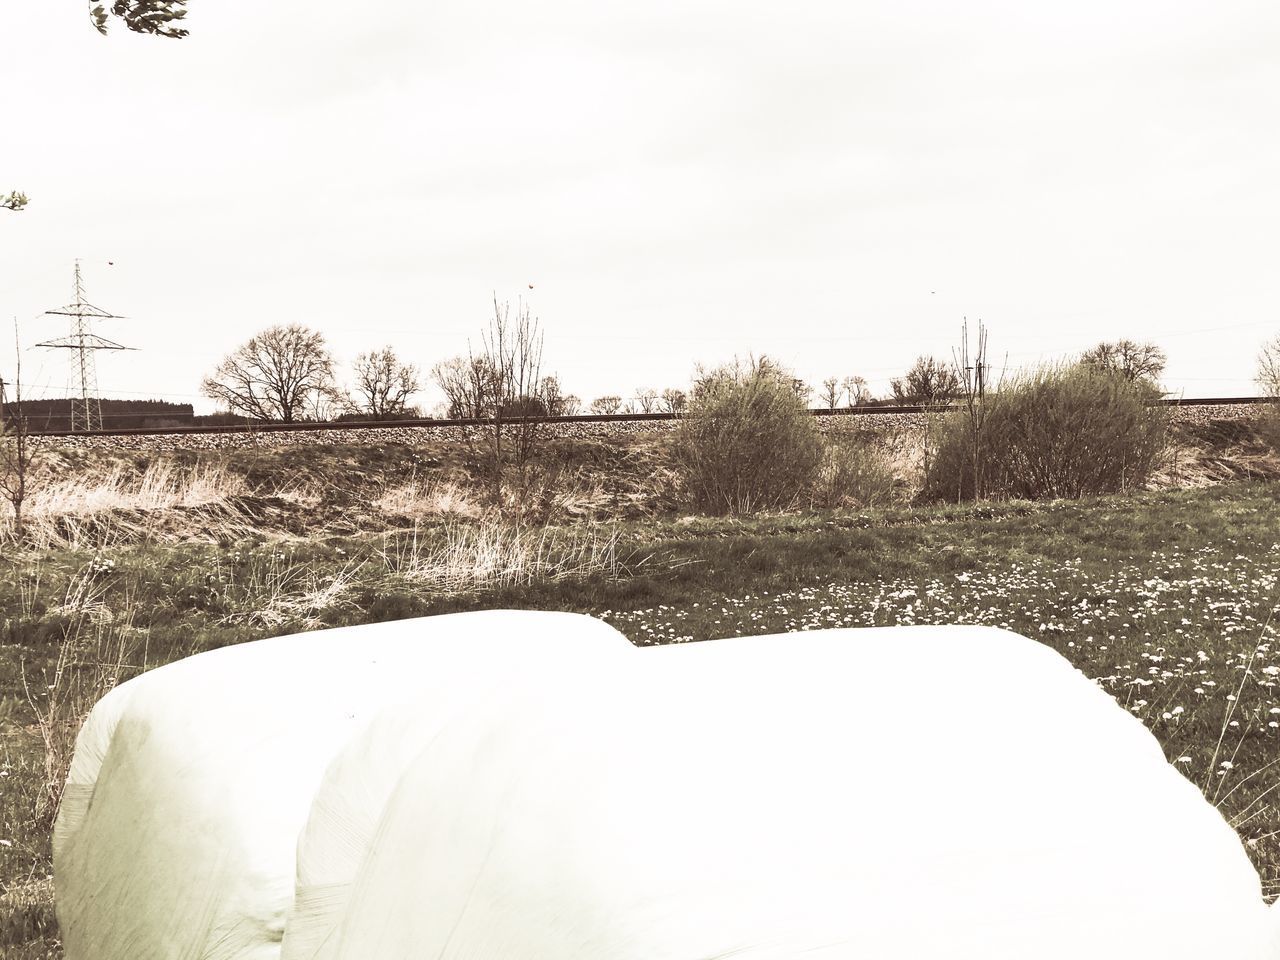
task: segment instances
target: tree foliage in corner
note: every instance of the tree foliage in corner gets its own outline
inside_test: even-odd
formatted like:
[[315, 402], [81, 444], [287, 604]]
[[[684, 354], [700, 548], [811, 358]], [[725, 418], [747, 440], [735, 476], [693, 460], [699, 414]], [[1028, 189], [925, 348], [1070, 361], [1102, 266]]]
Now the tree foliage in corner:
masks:
[[189, 31], [180, 24], [187, 14], [186, 0], [114, 0], [109, 10], [101, 2], [91, 6], [90, 13], [93, 24], [100, 34], [106, 35], [108, 31], [108, 15], [114, 16], [122, 20], [127, 28], [135, 32], [179, 39], [187, 36]]
[[[127, 28], [135, 32], [179, 39], [188, 36], [189, 31], [180, 24], [187, 14], [186, 0], [113, 0], [109, 11], [102, 3], [93, 4], [91, 0], [90, 12], [91, 22], [100, 34], [106, 35], [108, 31], [108, 16], [114, 16], [122, 20]], [[28, 199], [25, 194], [16, 191], [0, 195], [0, 209], [19, 211], [27, 205]]]

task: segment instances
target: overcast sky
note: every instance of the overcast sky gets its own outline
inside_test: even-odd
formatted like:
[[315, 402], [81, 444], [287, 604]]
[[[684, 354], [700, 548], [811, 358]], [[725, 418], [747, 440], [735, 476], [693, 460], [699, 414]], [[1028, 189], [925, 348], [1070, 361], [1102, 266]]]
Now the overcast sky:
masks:
[[[223, 356], [264, 326], [295, 321], [323, 331], [339, 360], [387, 343], [423, 368], [464, 351], [492, 313], [491, 300], [525, 297], [546, 331], [545, 366], [582, 398], [686, 384], [693, 367], [751, 353], [775, 356], [813, 384], [830, 375], [864, 375], [878, 393], [921, 352], [949, 357], [963, 318], [985, 320], [997, 366], [1057, 358], [1119, 336], [1156, 341], [1169, 355], [1165, 386], [1188, 396], [1251, 394], [1258, 347], [1280, 332], [1280, 14], [1275, 2], [894, 2], [725, 3], [696, 0], [406, 3], [255, 0], [190, 0], [188, 40], [94, 32], [83, 1], [7, 4], [1, 65], [0, 192], [23, 189], [32, 199], [23, 213], [0, 213], [0, 317], [18, 317], [24, 345], [66, 333], [62, 320], [38, 315], [70, 300], [73, 259], [81, 258], [90, 301], [128, 319], [102, 323], [96, 332], [141, 350], [98, 357], [103, 396], [164, 397], [212, 410], [197, 386]], [[34, 392], [61, 396], [68, 380], [65, 354], [24, 350], [24, 373]], [[12, 377], [12, 348], [4, 348], [0, 374]]]

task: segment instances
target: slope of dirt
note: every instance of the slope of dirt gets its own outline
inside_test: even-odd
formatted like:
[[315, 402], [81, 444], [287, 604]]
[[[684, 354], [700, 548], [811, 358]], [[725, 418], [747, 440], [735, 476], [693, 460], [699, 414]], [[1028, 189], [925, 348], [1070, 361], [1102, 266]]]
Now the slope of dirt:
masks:
[[[358, 435], [363, 442], [309, 442], [231, 446], [215, 449], [90, 445], [44, 449], [34, 487], [74, 478], [83, 495], [67, 500], [96, 507], [72, 506], [52, 526], [70, 531], [70, 539], [139, 539], [238, 539], [249, 536], [323, 536], [389, 529], [439, 521], [449, 516], [478, 517], [491, 508], [492, 491], [480, 442], [416, 427], [412, 433], [377, 439], [378, 431]], [[546, 438], [522, 488], [513, 480], [502, 495], [509, 507], [519, 496], [526, 518], [535, 522], [592, 522], [672, 516], [682, 511], [682, 498], [670, 451], [671, 434], [665, 422], [658, 430], [577, 432]], [[1149, 486], [1160, 488], [1200, 487], [1239, 479], [1280, 477], [1280, 457], [1264, 437], [1256, 407], [1174, 408], [1169, 456]], [[919, 489], [929, 438], [938, 421], [921, 415], [822, 418], [823, 433], [867, 442], [890, 460], [904, 499]], [[171, 505], [145, 507], [124, 498], [96, 495], [109, 485], [141, 484], [157, 476], [176, 489], [185, 478], [203, 477], [206, 490], [199, 497], [176, 495]]]

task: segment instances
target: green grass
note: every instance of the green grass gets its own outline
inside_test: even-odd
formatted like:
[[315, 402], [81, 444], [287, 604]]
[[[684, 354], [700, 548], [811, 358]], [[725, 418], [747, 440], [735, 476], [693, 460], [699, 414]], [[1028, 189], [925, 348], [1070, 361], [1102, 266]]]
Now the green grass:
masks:
[[[98, 552], [59, 551], [0, 563], [0, 841], [0, 948], [6, 957], [58, 956], [46, 881], [50, 872], [47, 834], [36, 826], [35, 806], [44, 786], [42, 752], [20, 679], [20, 662], [33, 677], [52, 664], [62, 635], [107, 610], [131, 627], [138, 661], [153, 665], [196, 651], [297, 630], [498, 606], [568, 609], [603, 616], [640, 645], [839, 626], [967, 622], [1006, 626], [1058, 649], [1150, 727], [1169, 756], [1236, 824], [1271, 893], [1280, 892], [1280, 766], [1270, 766], [1280, 755], [1280, 649], [1269, 613], [1280, 597], [1280, 483], [1244, 482], [1192, 491], [1150, 493], [1065, 503], [886, 509], [859, 513], [828, 511], [740, 520], [695, 518], [646, 519], [611, 527], [576, 526], [553, 534], [552, 558], [588, 536], [613, 537], [616, 568], [570, 569], [560, 581], [536, 571], [532, 583], [445, 590], [405, 561], [436, 549], [451, 528], [442, 522], [413, 531], [223, 545], [126, 546]], [[903, 650], [904, 669], [929, 670]], [[81, 603], [68, 602], [68, 587], [79, 584]], [[863, 681], [903, 684], [899, 675]]]

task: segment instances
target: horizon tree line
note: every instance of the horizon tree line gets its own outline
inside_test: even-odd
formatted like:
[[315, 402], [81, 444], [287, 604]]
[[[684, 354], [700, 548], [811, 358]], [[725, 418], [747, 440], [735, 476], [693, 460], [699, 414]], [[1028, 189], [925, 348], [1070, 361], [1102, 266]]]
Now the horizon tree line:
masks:
[[[351, 387], [340, 386], [335, 375], [336, 362], [321, 333], [296, 323], [266, 328], [228, 355], [201, 385], [201, 392], [233, 414], [264, 421], [328, 420], [365, 416], [378, 420], [420, 416], [411, 399], [425, 388], [421, 368], [400, 358], [391, 345], [356, 355]], [[578, 414], [665, 413], [679, 415], [687, 408], [690, 393], [678, 388], [639, 388], [631, 398], [609, 393], [586, 403], [577, 395], [565, 393], [557, 375], [541, 373], [540, 339], [535, 370], [509, 368], [513, 358], [501, 359], [509, 321], [505, 318], [501, 330], [486, 331], [479, 348], [435, 364], [428, 375], [446, 398], [439, 409], [449, 419], [507, 419]], [[817, 393], [822, 408], [833, 410], [883, 404], [941, 406], [956, 402], [964, 393], [962, 376], [953, 363], [922, 354], [902, 376], [891, 379], [889, 394], [878, 399], [861, 376], [827, 377]], [[1105, 369], [1131, 381], [1143, 380], [1156, 385], [1165, 365], [1165, 353], [1153, 344], [1123, 340], [1100, 343], [1079, 356], [1079, 362]], [[806, 403], [814, 391], [803, 381], [792, 377], [793, 390]], [[522, 304], [514, 326], [536, 324]], [[495, 318], [510, 309], [494, 299]]]

